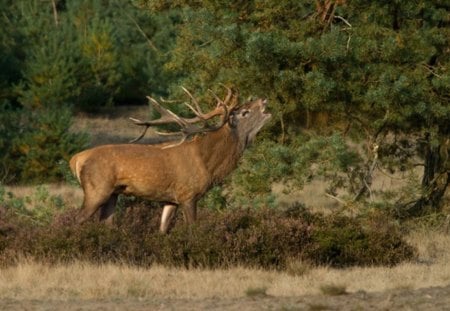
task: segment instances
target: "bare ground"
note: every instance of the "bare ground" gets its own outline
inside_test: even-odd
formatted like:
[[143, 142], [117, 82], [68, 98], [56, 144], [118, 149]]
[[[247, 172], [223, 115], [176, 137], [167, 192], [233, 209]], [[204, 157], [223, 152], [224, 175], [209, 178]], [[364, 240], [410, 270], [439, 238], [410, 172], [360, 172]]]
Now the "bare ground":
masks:
[[123, 299], [101, 300], [22, 300], [6, 299], [0, 300], [0, 310], [240, 310], [364, 310], [450, 310], [450, 285], [443, 287], [434, 287], [415, 290], [395, 290], [376, 293], [367, 293], [363, 291], [350, 294], [342, 294], [337, 296], [323, 295], [314, 295], [294, 297], [276, 297], [268, 295], [264, 295], [253, 297], [231, 298], [187, 299]]

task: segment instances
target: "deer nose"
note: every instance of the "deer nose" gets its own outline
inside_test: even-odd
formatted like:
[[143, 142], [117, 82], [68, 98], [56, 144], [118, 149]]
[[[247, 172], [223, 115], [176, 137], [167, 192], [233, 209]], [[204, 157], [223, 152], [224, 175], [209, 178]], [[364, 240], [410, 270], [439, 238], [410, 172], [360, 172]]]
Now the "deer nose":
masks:
[[264, 99], [262, 100], [260, 105], [262, 110], [264, 111], [265, 110], [268, 103], [268, 100], [266, 99]]

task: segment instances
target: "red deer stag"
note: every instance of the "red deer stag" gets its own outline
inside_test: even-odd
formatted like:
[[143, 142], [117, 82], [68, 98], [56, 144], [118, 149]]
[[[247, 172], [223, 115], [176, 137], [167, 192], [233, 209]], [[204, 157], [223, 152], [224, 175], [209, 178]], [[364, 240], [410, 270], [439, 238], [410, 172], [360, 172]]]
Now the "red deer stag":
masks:
[[[207, 113], [201, 112], [198, 101], [185, 89], [194, 105], [186, 104], [194, 113], [196, 117], [188, 118], [180, 117], [171, 111], [162, 107], [155, 99], [148, 97], [152, 105], [162, 115], [158, 120], [142, 121], [130, 118], [135, 124], [145, 127], [144, 131], [134, 142], [143, 137], [150, 126], [174, 123], [182, 129], [178, 132], [160, 134], [172, 134], [178, 136], [179, 141], [156, 144], [124, 144], [100, 146], [80, 152], [72, 157], [70, 165], [72, 171], [79, 181], [84, 192], [83, 206], [76, 219], [78, 223], [83, 223], [100, 209], [100, 220], [111, 224], [117, 198], [119, 194], [141, 197], [164, 204], [160, 230], [166, 232], [178, 206], [182, 208], [186, 223], [192, 223], [196, 218], [196, 203], [212, 186], [221, 182], [236, 166], [245, 149], [263, 126], [270, 119], [271, 114], [265, 112], [267, 101], [259, 98], [238, 107], [238, 96], [229, 89], [224, 101], [214, 95], [218, 103], [215, 109]], [[210, 125], [207, 121], [220, 116], [220, 124]]]

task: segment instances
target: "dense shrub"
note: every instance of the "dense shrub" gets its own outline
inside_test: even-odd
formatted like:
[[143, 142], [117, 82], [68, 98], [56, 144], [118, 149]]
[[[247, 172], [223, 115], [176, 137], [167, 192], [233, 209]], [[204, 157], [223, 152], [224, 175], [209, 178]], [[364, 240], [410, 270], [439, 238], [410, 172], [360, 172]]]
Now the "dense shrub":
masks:
[[335, 266], [395, 264], [414, 257], [414, 249], [405, 243], [398, 231], [383, 225], [374, 228], [364, 227], [351, 218], [337, 215], [329, 216], [313, 215], [298, 207], [288, 212], [282, 212], [271, 209], [234, 209], [220, 212], [209, 210], [202, 210], [200, 219], [195, 225], [187, 226], [178, 218], [169, 235], [161, 235], [158, 230], [161, 208], [152, 208], [146, 203], [133, 203], [132, 207], [123, 210], [117, 218], [116, 225], [111, 228], [92, 221], [81, 226], [72, 225], [72, 221], [75, 211], [71, 210], [57, 216], [51, 226], [35, 225], [26, 219], [17, 217], [9, 206], [5, 207], [5, 218], [13, 225], [0, 236], [0, 263], [4, 265], [12, 263], [20, 256], [26, 256], [38, 260], [52, 263], [81, 260], [98, 263], [105, 262], [123, 262], [144, 266], [148, 266], [155, 263], [170, 266], [222, 268], [236, 265], [263, 268], [284, 269], [288, 261], [294, 258], [307, 261], [318, 265], [323, 264]]
[[378, 222], [364, 228], [356, 219], [339, 215], [319, 219], [315, 222], [317, 227], [313, 232], [311, 237], [312, 243], [312, 247], [307, 249], [307, 257], [312, 257], [316, 262], [325, 263], [329, 263], [334, 266], [365, 265], [393, 265], [411, 255], [411, 247], [399, 239], [400, 234], [396, 228], [387, 224], [383, 224]]
[[72, 122], [71, 110], [65, 107], [31, 110], [26, 108], [18, 109], [3, 107], [0, 111], [0, 121], [5, 121], [0, 127], [0, 133], [7, 133], [0, 140], [0, 147], [2, 166], [0, 170], [0, 182], [8, 183], [13, 182], [20, 182], [24, 183], [62, 180], [68, 169], [67, 162], [73, 154], [87, 146], [87, 135], [80, 133], [71, 133], [69, 129]]

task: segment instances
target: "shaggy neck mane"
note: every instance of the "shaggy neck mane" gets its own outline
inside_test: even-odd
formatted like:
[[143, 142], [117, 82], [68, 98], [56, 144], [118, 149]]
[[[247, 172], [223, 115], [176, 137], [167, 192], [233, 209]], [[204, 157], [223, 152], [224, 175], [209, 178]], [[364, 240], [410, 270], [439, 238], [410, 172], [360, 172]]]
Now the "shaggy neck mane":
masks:
[[245, 146], [239, 141], [238, 136], [228, 124], [218, 130], [199, 137], [195, 139], [198, 143], [200, 156], [208, 171], [211, 175], [210, 177], [212, 183], [220, 183], [230, 172], [236, 168], [238, 161], [242, 154]]

